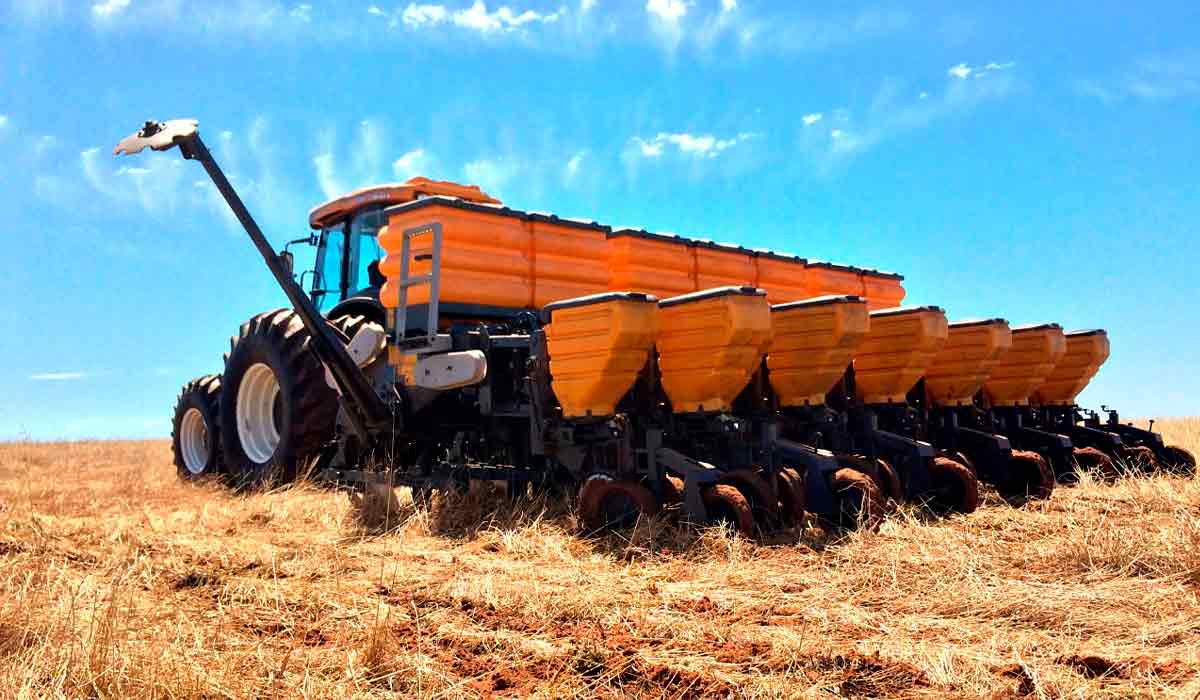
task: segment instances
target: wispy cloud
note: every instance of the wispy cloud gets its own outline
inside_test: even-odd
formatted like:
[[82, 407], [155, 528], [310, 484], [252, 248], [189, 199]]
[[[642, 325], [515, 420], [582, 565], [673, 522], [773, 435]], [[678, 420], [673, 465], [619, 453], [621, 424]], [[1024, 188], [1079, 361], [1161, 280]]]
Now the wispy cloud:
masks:
[[66, 21], [91, 16], [91, 26], [98, 31], [130, 29], [156, 33], [197, 34], [221, 41], [244, 38], [260, 41], [333, 43], [348, 40], [367, 41], [384, 32], [403, 31], [428, 38], [444, 48], [454, 46], [445, 36], [470, 41], [484, 35], [492, 46], [516, 42], [529, 49], [575, 54], [603, 44], [654, 44], [670, 57], [685, 45], [704, 55], [720, 49], [723, 56], [766, 53], [810, 53], [893, 34], [913, 25], [908, 12], [888, 6], [849, 11], [815, 11], [801, 5], [768, 3], [746, 5], [735, 0], [637, 0], [633, 3], [601, 3], [596, 0], [510, 0], [380, 1], [361, 4], [296, 2], [292, 0], [237, 0], [230, 2], [187, 3], [180, 0], [96, 0], [73, 4], [52, 0], [15, 0], [17, 20]]
[[90, 377], [89, 373], [80, 371], [78, 372], [55, 372], [39, 373], [30, 375], [28, 379], [34, 381], [67, 381], [84, 379]]
[[583, 160], [587, 154], [587, 150], [583, 151], [580, 151], [575, 154], [569, 159], [564, 168], [565, 175], [569, 178], [575, 177], [578, 173]]
[[876, 92], [869, 105], [859, 109], [841, 108], [825, 111], [823, 118], [829, 125], [823, 128], [815, 126], [820, 120], [802, 116], [799, 137], [801, 150], [809, 156], [819, 173], [827, 173], [836, 167], [906, 133], [921, 130], [953, 115], [967, 111], [989, 100], [1001, 99], [1013, 91], [1017, 81], [1007, 72], [1016, 64], [1009, 63], [988, 63], [981, 67], [959, 64], [948, 69], [945, 87], [939, 95], [923, 91], [916, 93], [900, 82], [886, 80]]
[[634, 136], [630, 141], [636, 152], [645, 158], [658, 158], [662, 156], [666, 147], [672, 146], [682, 155], [697, 158], [715, 158], [724, 151], [754, 137], [754, 133], [744, 132], [728, 138], [719, 138], [709, 134], [696, 135], [689, 133], [669, 133], [661, 132], [652, 138], [646, 139]]
[[387, 154], [390, 149], [386, 132], [380, 124], [368, 118], [360, 121], [347, 150], [339, 158], [338, 151], [338, 137], [336, 129], [331, 127], [321, 130], [318, 136], [318, 150], [312, 159], [317, 181], [323, 195], [327, 198], [334, 198], [354, 189], [384, 181], [390, 174]]
[[805, 126], [810, 126], [818, 122], [823, 118], [823, 114], [818, 112], [819, 113], [813, 113], [807, 114], [802, 116], [802, 121]]
[[0, 132], [4, 131], [8, 128], [9, 124], [9, 119], [8, 115], [0, 113]]
[[392, 172], [398, 180], [405, 180], [417, 176], [424, 176], [436, 179], [436, 159], [422, 147], [418, 147], [403, 154], [392, 163]]
[[567, 12], [566, 7], [561, 7], [552, 12], [540, 12], [532, 9], [515, 10], [505, 5], [490, 11], [485, 0], [475, 0], [470, 6], [456, 9], [440, 4], [424, 4], [412, 2], [403, 8], [388, 12], [375, 5], [368, 6], [367, 13], [374, 16], [388, 19], [388, 26], [395, 28], [401, 26], [411, 29], [434, 27], [445, 24], [486, 34], [512, 32], [532, 25], [556, 23]]
[[1128, 98], [1152, 102], [1162, 102], [1200, 95], [1200, 50], [1189, 50], [1144, 57], [1111, 77], [1099, 79], [1094, 78], [1078, 80], [1075, 87], [1080, 94], [1096, 98], [1110, 104]]
[[[50, 203], [77, 206], [80, 200], [102, 198], [107, 212], [123, 215], [161, 217], [187, 212], [214, 214], [235, 231], [241, 228], [221, 195], [195, 164], [182, 159], [177, 152], [144, 152], [134, 157], [112, 158], [107, 148], [96, 146], [80, 151], [76, 169], [49, 170], [38, 174], [33, 183], [34, 195]], [[271, 136], [275, 133], [267, 117], [259, 115], [244, 129], [209, 134], [207, 140], [209, 147], [239, 194], [262, 224], [272, 227], [294, 225], [308, 198], [303, 193], [307, 186], [291, 178], [279, 166], [283, 155]]]
[[645, 7], [647, 12], [661, 20], [672, 22], [677, 22], [687, 14], [688, 8], [691, 3], [680, 0], [647, 0]]
[[290, 9], [288, 15], [292, 18], [304, 23], [311, 23], [312, 19], [312, 6], [309, 4], [303, 3], [296, 5]]
[[113, 17], [123, 12], [130, 5], [130, 0], [104, 0], [106, 1], [96, 3], [91, 6], [91, 11], [93, 16], [100, 19], [105, 19]]
[[996, 72], [1011, 69], [1016, 65], [1015, 62], [1010, 61], [1004, 63], [990, 62], [982, 66], [973, 67], [964, 62], [951, 67], [947, 71], [948, 75], [961, 80], [969, 78], [974, 78], [979, 79]]

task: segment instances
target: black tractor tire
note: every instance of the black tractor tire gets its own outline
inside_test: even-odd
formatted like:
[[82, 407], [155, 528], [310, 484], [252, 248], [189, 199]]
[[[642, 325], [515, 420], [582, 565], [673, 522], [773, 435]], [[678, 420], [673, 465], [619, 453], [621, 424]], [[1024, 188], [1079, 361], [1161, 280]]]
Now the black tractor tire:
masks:
[[348, 344], [354, 337], [370, 320], [364, 316], [358, 315], [344, 315], [334, 318], [328, 319], [329, 324], [341, 338], [344, 343]]
[[178, 477], [186, 481], [199, 481], [219, 476], [223, 471], [223, 459], [220, 435], [219, 409], [221, 393], [221, 377], [217, 375], [207, 375], [186, 383], [177, 398], [172, 425], [172, 451]]
[[224, 461], [231, 483], [237, 488], [254, 488], [293, 481], [302, 463], [313, 456], [331, 439], [338, 407], [337, 393], [326, 384], [324, 367], [310, 348], [311, 337], [297, 314], [293, 310], [282, 309], [257, 315], [241, 326], [238, 336], [232, 338], [222, 383], [224, 399], [221, 403], [220, 416]]

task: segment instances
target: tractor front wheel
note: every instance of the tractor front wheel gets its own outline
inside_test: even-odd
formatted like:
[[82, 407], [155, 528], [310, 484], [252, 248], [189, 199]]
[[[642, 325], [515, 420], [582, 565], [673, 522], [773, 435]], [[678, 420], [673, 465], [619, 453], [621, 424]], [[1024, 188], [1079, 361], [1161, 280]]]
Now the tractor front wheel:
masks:
[[326, 384], [322, 365], [309, 348], [310, 336], [298, 315], [290, 310], [282, 309], [256, 316], [241, 326], [238, 336], [232, 339], [222, 382], [224, 397], [220, 410], [224, 460], [232, 482], [236, 487], [249, 488], [293, 480], [302, 461], [314, 455], [331, 438], [338, 404], [336, 393]]

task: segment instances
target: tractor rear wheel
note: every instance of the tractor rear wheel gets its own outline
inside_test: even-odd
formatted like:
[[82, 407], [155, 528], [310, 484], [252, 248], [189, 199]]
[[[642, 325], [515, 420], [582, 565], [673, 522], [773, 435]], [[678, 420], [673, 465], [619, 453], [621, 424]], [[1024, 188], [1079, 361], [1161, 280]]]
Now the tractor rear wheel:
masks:
[[978, 506], [978, 480], [973, 470], [959, 461], [943, 456], [934, 457], [929, 469], [932, 488], [926, 499], [927, 504], [935, 513], [972, 513]]
[[581, 520], [590, 532], [599, 532], [620, 528], [632, 527], [640, 518], [658, 513], [659, 503], [649, 489], [639, 483], [616, 479], [604, 474], [599, 474], [588, 478], [581, 487], [578, 496], [578, 508]]
[[224, 460], [232, 482], [237, 487], [258, 487], [276, 480], [286, 482], [295, 478], [300, 464], [317, 453], [332, 436], [338, 404], [336, 392], [326, 384], [323, 365], [309, 349], [310, 336], [297, 314], [290, 310], [281, 309], [256, 316], [241, 326], [238, 336], [232, 338], [222, 383], [224, 395], [220, 410]]
[[172, 451], [179, 478], [186, 480], [196, 480], [216, 476], [222, 472], [222, 461], [219, 418], [219, 408], [221, 392], [221, 377], [214, 375], [206, 375], [185, 384], [177, 400], [172, 425]]
[[1048, 463], [1040, 454], [1031, 451], [1013, 450], [1005, 478], [997, 487], [1002, 497], [1010, 503], [1018, 504], [1030, 499], [1043, 499], [1051, 497], [1055, 484], [1054, 475]]
[[832, 517], [832, 524], [841, 528], [857, 527], [867, 529], [876, 529], [881, 522], [885, 511], [884, 498], [874, 478], [858, 470], [851, 468], [840, 468], [833, 474], [830, 485], [836, 504], [836, 511]]
[[1164, 467], [1169, 471], [1173, 473], [1185, 476], [1193, 476], [1196, 472], [1196, 458], [1192, 453], [1185, 449], [1177, 446], [1168, 445], [1164, 447]]
[[751, 506], [741, 490], [730, 484], [717, 484], [703, 491], [703, 500], [710, 523], [728, 526], [744, 537], [751, 538], [756, 535], [756, 526]]

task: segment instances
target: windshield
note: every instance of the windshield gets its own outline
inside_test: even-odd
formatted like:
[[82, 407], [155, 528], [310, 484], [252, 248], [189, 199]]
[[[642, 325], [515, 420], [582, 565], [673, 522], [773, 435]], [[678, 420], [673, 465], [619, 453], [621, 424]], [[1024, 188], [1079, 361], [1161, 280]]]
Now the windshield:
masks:
[[344, 297], [345, 288], [343, 284], [346, 241], [344, 222], [322, 229], [316, 264], [317, 273], [313, 285], [313, 297], [319, 309], [326, 310], [334, 305]]
[[363, 211], [355, 216], [351, 224], [353, 279], [349, 280], [348, 290], [356, 291], [371, 287], [380, 287], [384, 279], [378, 270], [378, 264], [384, 254], [377, 240], [376, 233], [388, 222], [382, 208]]

